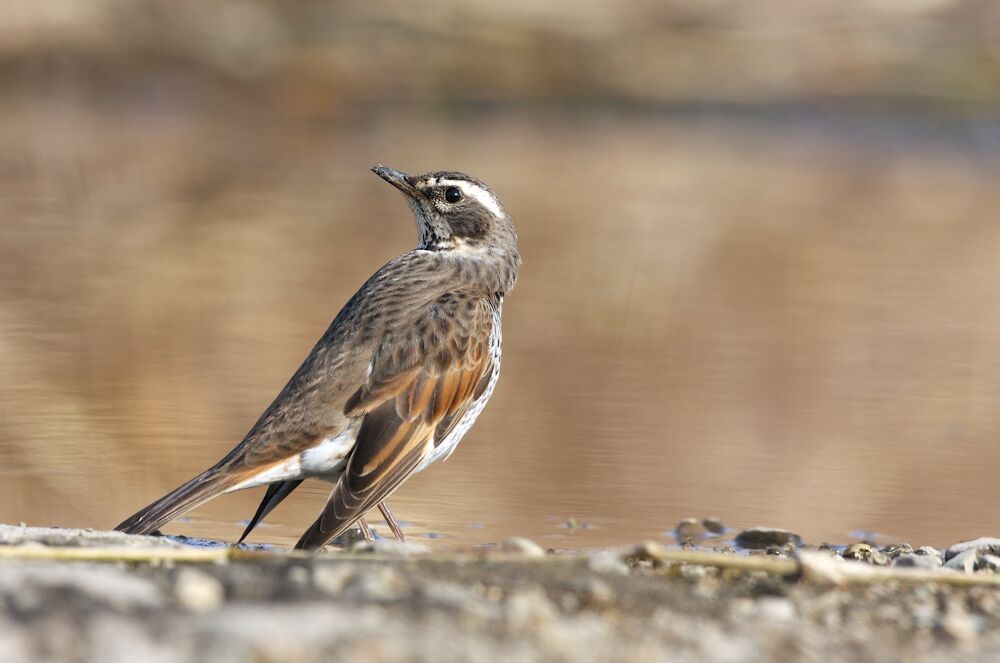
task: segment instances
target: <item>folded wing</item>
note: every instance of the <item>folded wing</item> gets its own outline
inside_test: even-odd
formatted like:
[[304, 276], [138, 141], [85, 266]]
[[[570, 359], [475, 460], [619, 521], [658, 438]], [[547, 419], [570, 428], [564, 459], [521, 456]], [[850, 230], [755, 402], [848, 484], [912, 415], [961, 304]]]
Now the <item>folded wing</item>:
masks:
[[321, 515], [298, 542], [297, 548], [314, 548], [324, 545], [347, 529], [371, 508], [384, 499], [412, 474], [443, 439], [483, 389], [493, 370], [489, 341], [494, 319], [492, 304], [486, 298], [450, 294], [443, 296], [418, 313], [395, 338], [387, 337], [374, 354], [368, 380], [347, 402], [344, 413], [349, 418], [362, 417], [356, 444], [346, 470], [335, 487]]

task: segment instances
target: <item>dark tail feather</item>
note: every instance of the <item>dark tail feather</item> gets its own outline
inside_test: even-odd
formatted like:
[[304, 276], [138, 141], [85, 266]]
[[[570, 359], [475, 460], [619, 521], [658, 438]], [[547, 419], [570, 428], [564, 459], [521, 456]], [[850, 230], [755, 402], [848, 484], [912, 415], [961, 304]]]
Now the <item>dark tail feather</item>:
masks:
[[323, 530], [322, 525], [322, 516], [320, 516], [302, 535], [293, 548], [301, 550], [314, 550], [323, 547], [330, 539]]
[[351, 517], [345, 517], [350, 510], [343, 503], [341, 483], [337, 483], [319, 517], [314, 522], [301, 536], [295, 545], [295, 549], [302, 549], [311, 550], [320, 548], [351, 526], [353, 522], [364, 515], [364, 511], [353, 512]]
[[259, 523], [264, 518], [282, 501], [289, 495], [302, 483], [301, 479], [297, 480], [288, 480], [270, 484], [260, 505], [237, 543], [242, 543], [251, 532]]
[[225, 471], [217, 466], [204, 472], [133, 515], [117, 526], [116, 530], [132, 534], [147, 534], [154, 531], [183, 513], [198, 506], [220, 494], [244, 478]]

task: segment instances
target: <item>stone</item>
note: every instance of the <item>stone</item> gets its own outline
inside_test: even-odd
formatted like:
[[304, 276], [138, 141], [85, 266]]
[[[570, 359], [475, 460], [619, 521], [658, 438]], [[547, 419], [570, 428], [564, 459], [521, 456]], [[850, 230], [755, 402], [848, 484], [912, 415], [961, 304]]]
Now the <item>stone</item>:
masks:
[[851, 559], [865, 562], [879, 566], [884, 566], [888, 564], [889, 560], [887, 555], [867, 543], [855, 543], [848, 546], [842, 554], [844, 559]]
[[980, 558], [977, 570], [984, 571], [990, 571], [995, 572], [1000, 571], [1000, 556], [991, 554], [983, 554]]
[[698, 543], [705, 539], [706, 529], [696, 518], [685, 518], [678, 522], [673, 531], [673, 536], [678, 543]]
[[497, 548], [498, 552], [508, 553], [530, 558], [541, 558], [545, 557], [545, 550], [535, 542], [523, 537], [511, 537], [502, 542]]
[[911, 554], [915, 552], [912, 546], [907, 543], [903, 543], [899, 544], [894, 544], [883, 547], [880, 552], [890, 561], [902, 555]]
[[734, 540], [735, 546], [751, 549], [766, 549], [773, 546], [780, 547], [801, 547], [803, 539], [797, 534], [783, 529], [760, 527], [754, 527], [741, 531]]
[[971, 573], [975, 570], [979, 556], [979, 552], [974, 548], [968, 548], [953, 556], [945, 562], [944, 567], [955, 569], [967, 573]]
[[982, 537], [973, 540], [957, 543], [949, 547], [945, 553], [945, 561], [949, 560], [963, 552], [972, 549], [978, 552], [987, 554], [1000, 555], [1000, 538], [986, 537]]
[[720, 535], [726, 532], [726, 527], [718, 517], [707, 517], [702, 520], [702, 524], [706, 531], [715, 535]]

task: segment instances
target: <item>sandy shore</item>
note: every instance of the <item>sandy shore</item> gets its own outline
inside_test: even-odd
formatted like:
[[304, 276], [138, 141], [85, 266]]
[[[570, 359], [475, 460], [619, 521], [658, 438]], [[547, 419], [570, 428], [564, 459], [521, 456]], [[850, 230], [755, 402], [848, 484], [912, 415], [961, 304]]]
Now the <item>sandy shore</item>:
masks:
[[78, 661], [340, 661], [388, 660], [393, 661], [652, 661], [855, 660], [970, 661], [1000, 656], [1000, 576], [987, 563], [997, 541], [982, 540], [965, 553], [950, 550], [925, 564], [895, 562], [906, 555], [931, 557], [930, 551], [880, 550], [859, 548], [817, 550], [791, 542], [757, 554], [714, 552], [710, 549], [644, 544], [606, 551], [551, 553], [521, 539], [491, 549], [466, 553], [442, 553], [387, 542], [309, 556], [276, 551], [187, 546], [166, 538], [124, 536], [116, 533], [0, 526], [0, 660]]

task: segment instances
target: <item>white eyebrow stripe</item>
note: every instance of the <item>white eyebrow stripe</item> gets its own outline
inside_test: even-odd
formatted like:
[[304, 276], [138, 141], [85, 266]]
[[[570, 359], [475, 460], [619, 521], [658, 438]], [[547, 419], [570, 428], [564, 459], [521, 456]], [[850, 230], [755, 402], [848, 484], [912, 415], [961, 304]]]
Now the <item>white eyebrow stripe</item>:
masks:
[[454, 186], [462, 190], [465, 195], [473, 198], [492, 213], [495, 217], [502, 218], [504, 213], [497, 199], [488, 191], [471, 182], [455, 180], [440, 180], [438, 183], [443, 186]]

